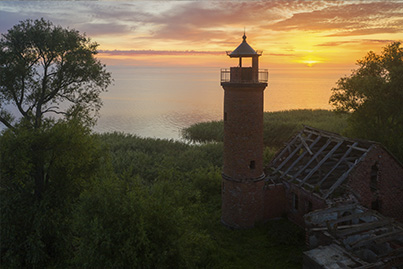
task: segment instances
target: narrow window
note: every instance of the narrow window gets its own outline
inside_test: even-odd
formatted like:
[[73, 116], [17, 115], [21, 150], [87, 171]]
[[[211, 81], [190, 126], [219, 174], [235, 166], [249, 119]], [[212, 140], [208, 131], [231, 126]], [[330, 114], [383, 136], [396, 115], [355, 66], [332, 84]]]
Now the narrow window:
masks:
[[249, 167], [251, 170], [255, 169], [256, 163], [255, 165], [255, 161], [251, 161]]
[[227, 121], [227, 112], [224, 112], [224, 121]]
[[297, 194], [293, 193], [292, 194], [292, 207], [294, 210], [298, 210], [298, 203], [299, 203]]
[[307, 212], [311, 212], [313, 207], [312, 202], [310, 201], [308, 201]]
[[370, 182], [370, 187], [372, 191], [376, 191], [378, 188], [377, 189], [378, 181], [378, 163], [376, 163], [371, 167]]

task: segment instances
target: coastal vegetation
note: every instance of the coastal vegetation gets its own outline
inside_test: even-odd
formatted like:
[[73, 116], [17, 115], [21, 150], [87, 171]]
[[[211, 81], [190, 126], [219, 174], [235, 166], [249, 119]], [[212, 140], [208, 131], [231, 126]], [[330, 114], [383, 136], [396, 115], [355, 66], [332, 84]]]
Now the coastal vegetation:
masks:
[[[222, 143], [192, 144], [174, 141], [145, 138], [120, 133], [100, 134], [91, 134], [89, 128], [73, 121], [62, 121], [44, 130], [40, 135], [34, 136], [23, 126], [4, 131], [0, 138], [1, 170], [0, 208], [1, 212], [1, 264], [8, 268], [34, 267], [47, 268], [64, 268], [68, 267], [95, 268], [101, 267], [114, 268], [128, 267], [133, 268], [205, 268], [262, 268], [269, 264], [275, 267], [300, 268], [304, 240], [303, 231], [285, 220], [279, 220], [263, 224], [252, 230], [231, 230], [220, 224], [220, 191], [222, 156]], [[34, 190], [35, 156], [30, 152], [42, 144], [42, 150], [36, 150], [46, 161], [46, 187], [41, 200], [36, 199]]]
[[[96, 45], [77, 32], [63, 29], [43, 20], [22, 22], [2, 37], [0, 44], [0, 97], [1, 105], [14, 105], [22, 117], [13, 119], [6, 106], [0, 107], [0, 120], [7, 128], [0, 133], [0, 263], [2, 268], [189, 268], [300, 268], [304, 243], [304, 231], [284, 219], [257, 224], [254, 230], [231, 230], [220, 224], [220, 189], [223, 146], [222, 140], [222, 122], [200, 123], [183, 130], [184, 138], [192, 143], [146, 138], [120, 133], [93, 134], [90, 127], [96, 120], [95, 114], [101, 105], [99, 95], [111, 82], [110, 75], [94, 57]], [[330, 111], [316, 110], [299, 110], [266, 113], [264, 117], [264, 137], [266, 162], [287, 139], [304, 124], [334, 132], [344, 132], [349, 114], [337, 115]], [[49, 112], [61, 115], [58, 119], [46, 116]], [[64, 99], [71, 103], [67, 109], [61, 105]]]
[[[264, 128], [263, 132], [265, 146], [275, 148], [281, 147], [293, 134], [302, 129], [304, 125], [305, 125], [326, 130], [331, 132], [342, 133], [347, 126], [348, 114], [342, 114], [338, 115], [331, 111], [327, 110], [317, 110], [302, 109], [298, 110], [294, 110], [274, 112], [264, 112]], [[205, 122], [197, 123], [183, 130], [182, 133], [185, 138], [191, 141], [204, 143], [213, 141], [218, 142], [223, 142], [224, 130], [223, 121], [212, 121], [210, 122]]]

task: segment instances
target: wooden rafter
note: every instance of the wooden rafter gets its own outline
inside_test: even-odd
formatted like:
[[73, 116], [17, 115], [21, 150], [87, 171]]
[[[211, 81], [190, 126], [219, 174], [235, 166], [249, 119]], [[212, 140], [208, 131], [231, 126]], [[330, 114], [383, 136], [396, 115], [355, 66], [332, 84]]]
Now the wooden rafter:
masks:
[[297, 139], [299, 138], [297, 134], [287, 145], [281, 153], [280, 151], [280, 154], [272, 161], [273, 165], [281, 158], [283, 157], [283, 155], [288, 151], [286, 150], [290, 151], [290, 146], [294, 144]]
[[[350, 153], [352, 150], [351, 146], [339, 160], [332, 168], [322, 179], [317, 185], [317, 186], [321, 186], [321, 185], [333, 172], [344, 160]], [[354, 145], [358, 144], [359, 143], [355, 142]]]
[[348, 169], [331, 187], [323, 197], [325, 199], [331, 194], [332, 194], [334, 190], [342, 184], [352, 170], [355, 166], [357, 164], [366, 156], [367, 152], [366, 152], [357, 160], [356, 160], [355, 164]]
[[303, 130], [296, 134], [270, 164], [270, 173], [267, 177], [273, 180], [279, 180], [291, 182], [294, 181], [298, 182], [299, 187], [303, 187], [317, 190], [321, 197], [325, 199], [329, 197], [345, 180], [349, 174], [366, 155], [373, 145], [369, 142], [349, 139], [336, 134], [306, 126]]
[[312, 158], [309, 159], [307, 163], [294, 174], [291, 180], [291, 181], [298, 177], [313, 161], [314, 160], [321, 154], [323, 150], [327, 148], [327, 147], [332, 141], [332, 139], [330, 137], [325, 144], [318, 150]]
[[[283, 175], [288, 175], [289, 171], [291, 171], [291, 169], [293, 169], [296, 164], [306, 155], [306, 151], [305, 151], [292, 163], [282, 175], [280, 178], [282, 178], [285, 176]], [[312, 142], [313, 143], [309, 146], [313, 148], [316, 144], [316, 143], [323, 137], [319, 136]]]
[[343, 142], [341, 139], [327, 154], [326, 154], [324, 158], [322, 158], [319, 162], [305, 177], [302, 181], [299, 186], [301, 186], [305, 183], [307, 179], [311, 177], [324, 163], [340, 146]]

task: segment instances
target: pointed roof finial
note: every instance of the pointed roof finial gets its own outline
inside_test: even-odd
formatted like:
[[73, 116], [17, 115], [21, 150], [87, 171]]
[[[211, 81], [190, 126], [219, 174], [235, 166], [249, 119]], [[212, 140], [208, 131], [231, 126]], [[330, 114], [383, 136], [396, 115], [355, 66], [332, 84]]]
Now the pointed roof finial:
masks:
[[262, 53], [257, 53], [246, 41], [246, 32], [244, 28], [243, 42], [232, 52], [227, 52], [227, 56], [228, 54], [231, 58], [234, 57], [249, 57], [260, 56], [261, 54]]

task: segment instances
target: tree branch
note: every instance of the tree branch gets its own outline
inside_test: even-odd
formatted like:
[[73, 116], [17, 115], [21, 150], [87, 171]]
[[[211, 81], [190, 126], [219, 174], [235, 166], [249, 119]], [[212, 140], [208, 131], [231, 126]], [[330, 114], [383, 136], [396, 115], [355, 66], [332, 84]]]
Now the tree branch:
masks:
[[52, 110], [54, 109], [47, 109], [45, 112], [44, 110], [42, 114], [44, 114], [50, 112], [51, 112], [62, 115], [68, 115], [68, 114], [67, 112]]
[[6, 119], [1, 116], [0, 117], [0, 122], [4, 124], [7, 128], [14, 130], [15, 129], [14, 126], [11, 125]]

